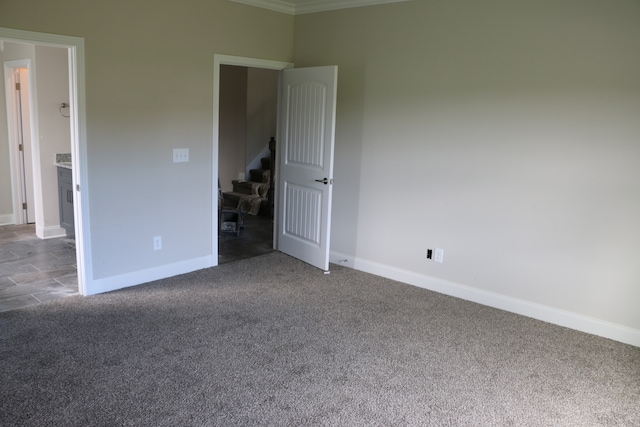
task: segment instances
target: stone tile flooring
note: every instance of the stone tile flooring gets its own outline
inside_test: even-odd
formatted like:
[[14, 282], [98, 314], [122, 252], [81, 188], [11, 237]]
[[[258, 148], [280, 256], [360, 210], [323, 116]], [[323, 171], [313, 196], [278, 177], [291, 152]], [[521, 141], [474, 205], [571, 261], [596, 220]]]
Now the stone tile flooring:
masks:
[[268, 253], [273, 251], [273, 221], [270, 217], [264, 216], [244, 215], [244, 227], [241, 229], [240, 236], [236, 236], [235, 232], [219, 232], [218, 247], [219, 252], [218, 263], [222, 264], [234, 261], [253, 257]]
[[68, 238], [40, 239], [35, 235], [35, 226], [31, 225], [16, 225], [0, 226], [0, 312], [10, 310], [78, 294], [78, 284], [76, 262], [75, 244], [73, 240]]

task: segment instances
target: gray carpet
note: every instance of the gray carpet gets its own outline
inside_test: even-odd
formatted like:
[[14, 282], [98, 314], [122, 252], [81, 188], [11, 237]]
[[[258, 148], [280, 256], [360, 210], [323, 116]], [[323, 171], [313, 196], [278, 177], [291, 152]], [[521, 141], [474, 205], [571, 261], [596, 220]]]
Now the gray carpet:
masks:
[[73, 297], [0, 314], [0, 425], [7, 426], [293, 426], [319, 425], [352, 426], [640, 426], [640, 349], [333, 265], [330, 276], [278, 252], [91, 298]]

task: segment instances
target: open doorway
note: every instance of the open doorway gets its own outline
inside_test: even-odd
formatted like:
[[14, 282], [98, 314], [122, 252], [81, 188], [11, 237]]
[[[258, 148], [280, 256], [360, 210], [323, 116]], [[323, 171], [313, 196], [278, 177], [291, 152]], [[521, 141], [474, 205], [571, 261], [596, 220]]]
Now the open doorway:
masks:
[[2, 133], [8, 137], [5, 144], [8, 151], [4, 151], [0, 161], [11, 173], [3, 178], [10, 182], [10, 189], [4, 189], [0, 195], [3, 202], [12, 201], [12, 206], [3, 206], [2, 213], [8, 216], [1, 223], [35, 224], [35, 233], [41, 240], [69, 235], [60, 225], [59, 217], [60, 205], [58, 192], [56, 163], [62, 156], [70, 161], [72, 148], [70, 110], [61, 106], [70, 104], [68, 49], [24, 43], [4, 42], [0, 54], [2, 59], [5, 79], [1, 92], [6, 100], [6, 112], [0, 124], [6, 131]]
[[[7, 150], [0, 159], [4, 166], [8, 165], [10, 188], [2, 192], [3, 206], [2, 247], [3, 259], [8, 261], [0, 264], [0, 278], [4, 283], [0, 296], [0, 310], [21, 307], [79, 293], [74, 229], [65, 230], [58, 218], [61, 211], [61, 198], [59, 192], [57, 163], [63, 156], [71, 166], [71, 127], [69, 110], [61, 108], [62, 104], [69, 105], [69, 54], [67, 48], [3, 41], [0, 52], [4, 73], [2, 92], [6, 107], [0, 128], [5, 128]], [[73, 211], [66, 213], [73, 224]], [[70, 187], [71, 171], [66, 170]], [[6, 207], [7, 201], [12, 201], [12, 206]]]
[[218, 166], [220, 207], [219, 214], [218, 260], [219, 264], [260, 255], [273, 251], [273, 224], [274, 218], [273, 181], [275, 162], [275, 137], [277, 129], [278, 88], [279, 70], [229, 65], [220, 65], [220, 109]]
[[[219, 55], [214, 55], [213, 134], [213, 188], [219, 188], [219, 149], [221, 113], [220, 105], [221, 71], [223, 65], [229, 65], [279, 70], [279, 90], [283, 96], [278, 96], [277, 125], [278, 129], [274, 146], [279, 160], [273, 164], [278, 166], [271, 182], [275, 184], [273, 242], [273, 248], [300, 259], [327, 272], [329, 268], [331, 214], [337, 85], [337, 66], [329, 66], [292, 69], [294, 64]], [[217, 242], [220, 229], [224, 224], [218, 220], [218, 215], [213, 215], [212, 251], [213, 265], [218, 265], [218, 247]], [[213, 212], [217, 212], [223, 201], [222, 196], [213, 203]]]
[[[213, 212], [218, 214], [213, 217], [213, 258], [216, 265], [238, 259], [247, 258], [271, 251], [276, 246], [274, 240], [274, 222], [277, 212], [273, 207], [273, 197], [260, 197], [261, 189], [270, 188], [276, 179], [275, 162], [271, 149], [276, 149], [276, 143], [270, 139], [276, 137], [277, 117], [277, 98], [280, 70], [292, 68], [294, 64], [267, 60], [219, 55], [214, 55], [214, 95], [213, 188], [219, 188], [222, 196], [219, 202], [214, 198]], [[242, 218], [238, 223], [241, 227], [238, 233], [231, 229], [222, 231], [219, 207], [225, 204], [224, 198], [231, 199], [229, 205], [234, 206], [242, 196], [234, 193], [246, 194]], [[252, 197], [255, 190], [257, 198]]]
[[[10, 238], [0, 239], [1, 250], [7, 249], [6, 245], [15, 245], [14, 235], [25, 244], [25, 233], [32, 233], [37, 247], [44, 247], [57, 240], [64, 244], [73, 241], [69, 253], [76, 271], [75, 285], [80, 294], [92, 293], [87, 288], [87, 257], [85, 240], [91, 240], [83, 231], [88, 218], [83, 218], [83, 205], [86, 201], [86, 148], [84, 94], [84, 42], [81, 38], [9, 29], [0, 27], [0, 61], [3, 65], [2, 102], [4, 108], [0, 108], [0, 120], [5, 135], [9, 134], [8, 127], [20, 122], [11, 117], [21, 106], [6, 96], [7, 88], [16, 88], [14, 80], [20, 78], [20, 90], [27, 82], [29, 94], [25, 97], [21, 96], [22, 107], [29, 105], [30, 123], [14, 135], [25, 142], [22, 147], [14, 141], [4, 140], [0, 152], [3, 176], [0, 192], [0, 218], [3, 232], [11, 234]], [[68, 232], [59, 224], [59, 210], [58, 168], [56, 163], [65, 163], [71, 175], [69, 179], [69, 190], [66, 198], [74, 201], [72, 212], [76, 223]], [[21, 197], [24, 185], [19, 175], [32, 178], [33, 204], [34, 212], [30, 215], [24, 215]], [[23, 169], [20, 160], [20, 150], [25, 148], [30, 143], [32, 161], [25, 160]], [[24, 280], [34, 280], [43, 275], [41, 270]], [[21, 251], [3, 251], [19, 258]], [[56, 258], [48, 267], [54, 267], [60, 263]], [[19, 266], [21, 259], [10, 264]], [[30, 130], [30, 136], [24, 134], [25, 129]], [[81, 198], [80, 192], [81, 187], [85, 192]], [[31, 173], [27, 172], [28, 165], [32, 168]], [[8, 231], [12, 226], [16, 230]]]

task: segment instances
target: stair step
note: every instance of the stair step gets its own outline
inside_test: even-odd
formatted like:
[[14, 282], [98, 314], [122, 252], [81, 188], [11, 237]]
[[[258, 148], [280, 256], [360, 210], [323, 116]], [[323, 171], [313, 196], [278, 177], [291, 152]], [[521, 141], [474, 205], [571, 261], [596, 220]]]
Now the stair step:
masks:
[[261, 168], [265, 170], [267, 170], [271, 169], [271, 158], [269, 157], [265, 157], [261, 158]]
[[252, 186], [253, 182], [249, 181], [239, 181], [236, 180], [232, 181], [233, 188], [233, 192], [236, 193], [252, 195]]
[[253, 169], [251, 170], [250, 171], [250, 179], [251, 181], [261, 183], [268, 182], [270, 178], [270, 170], [266, 169]]

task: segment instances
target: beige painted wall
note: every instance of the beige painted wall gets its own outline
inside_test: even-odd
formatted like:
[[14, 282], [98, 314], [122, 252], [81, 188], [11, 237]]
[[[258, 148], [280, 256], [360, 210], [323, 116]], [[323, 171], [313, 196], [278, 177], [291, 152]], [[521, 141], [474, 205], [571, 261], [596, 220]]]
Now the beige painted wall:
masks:
[[268, 146], [269, 138], [276, 135], [277, 113], [278, 71], [245, 67], [222, 65], [220, 76], [219, 173], [220, 183], [223, 191], [232, 191], [232, 180], [238, 179], [242, 173], [246, 179], [250, 179], [249, 170], [260, 168], [260, 155]]
[[240, 173], [244, 173], [245, 165], [245, 144], [247, 133], [247, 81], [248, 69], [244, 67], [222, 65], [220, 72], [220, 101], [219, 146], [219, 174], [220, 186], [224, 192], [233, 191], [232, 181], [238, 179]]
[[[172, 2], [114, 0], [106, 2], [25, 0], [18, 2], [0, 2], [0, 26], [35, 31], [84, 37], [85, 45], [88, 180], [93, 279], [109, 278], [212, 255], [213, 196], [212, 133], [213, 53], [290, 61], [292, 56], [293, 17], [224, 0], [207, 1], [191, 0]], [[172, 164], [172, 148], [190, 148], [190, 163]], [[153, 236], [162, 236], [163, 250], [153, 251]]]
[[[56, 227], [60, 225], [57, 177], [57, 171], [54, 165], [56, 153], [71, 153], [70, 119], [63, 117], [59, 110], [59, 106], [62, 102], [69, 104], [69, 85], [68, 54], [67, 49], [51, 47], [36, 46], [36, 72], [37, 102], [40, 154], [40, 171], [42, 191], [43, 215], [42, 224], [37, 224], [38, 227]], [[66, 109], [62, 111], [68, 116], [70, 110]]]
[[[271, 136], [276, 137], [277, 123], [277, 103], [279, 72], [275, 70], [248, 68], [247, 83], [248, 87], [247, 108], [247, 132], [246, 155], [245, 163], [248, 169], [260, 168], [259, 159], [267, 146]], [[246, 170], [247, 178], [250, 171]], [[249, 167], [253, 162], [253, 166]]]
[[[368, 262], [450, 282], [640, 330], [640, 166], [640, 2], [619, 0], [455, 1], [419, 1], [306, 15], [296, 17], [294, 59], [296, 66], [338, 64], [339, 74], [332, 250]], [[425, 259], [427, 248], [444, 248], [443, 265]]]
[[13, 209], [12, 198], [10, 153], [8, 139], [6, 117], [7, 119], [5, 88], [4, 65], [2, 65], [5, 60], [4, 49], [0, 50], [0, 66], [2, 66], [2, 81], [0, 81], [0, 224], [13, 221]]

